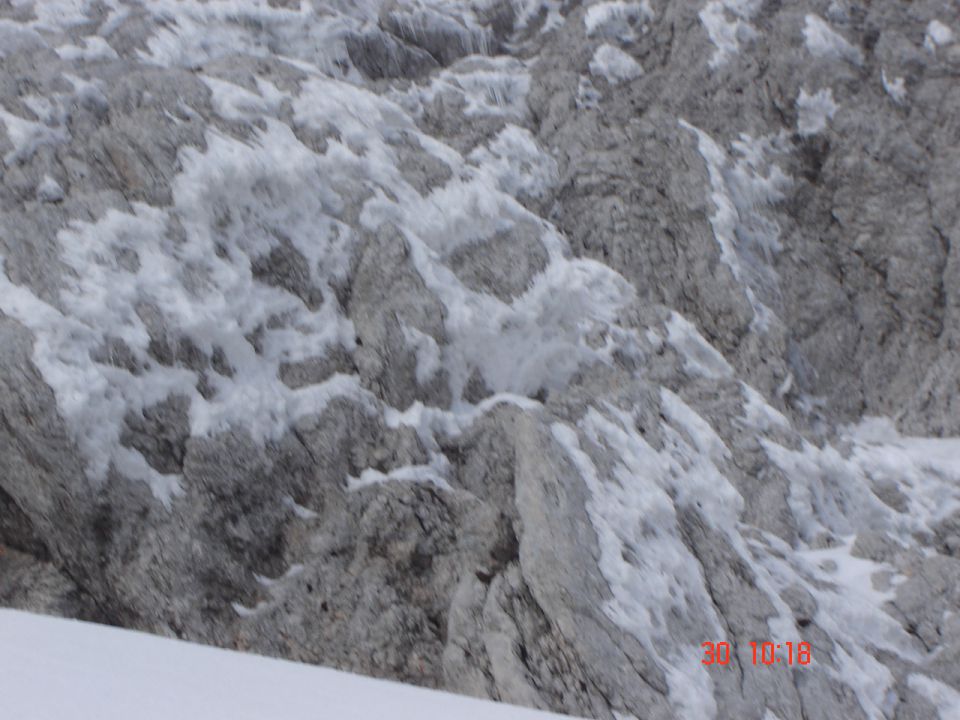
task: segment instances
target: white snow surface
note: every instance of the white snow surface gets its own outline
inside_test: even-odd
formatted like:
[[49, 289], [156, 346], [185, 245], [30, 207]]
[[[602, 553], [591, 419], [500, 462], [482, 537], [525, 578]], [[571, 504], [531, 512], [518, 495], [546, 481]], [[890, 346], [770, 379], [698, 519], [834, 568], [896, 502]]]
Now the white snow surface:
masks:
[[324, 668], [219, 649], [108, 627], [0, 609], [0, 690], [3, 720], [131, 720], [316, 720], [322, 718], [348, 720], [552, 720], [562, 716], [349, 674]]

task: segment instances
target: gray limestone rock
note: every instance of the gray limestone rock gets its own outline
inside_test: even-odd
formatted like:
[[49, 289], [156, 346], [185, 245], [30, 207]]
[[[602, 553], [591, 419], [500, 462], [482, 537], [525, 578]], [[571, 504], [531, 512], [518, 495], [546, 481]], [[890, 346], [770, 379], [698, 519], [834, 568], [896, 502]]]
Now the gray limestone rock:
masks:
[[[39, 19], [40, 2], [0, 3], [0, 602], [601, 720], [733, 717], [752, 719], [937, 718], [929, 682], [960, 693], [960, 152], [960, 24], [946, 2], [500, 1], [272, 2], [219, 15], [213, 3], [87, 4], [76, 21]], [[755, 664], [750, 643], [810, 643], [815, 663]], [[730, 642], [730, 664], [703, 666], [701, 642]], [[644, 70], [624, 82], [603, 60], [625, 56]], [[953, 27], [954, 39], [937, 44], [928, 31], [934, 19]]]

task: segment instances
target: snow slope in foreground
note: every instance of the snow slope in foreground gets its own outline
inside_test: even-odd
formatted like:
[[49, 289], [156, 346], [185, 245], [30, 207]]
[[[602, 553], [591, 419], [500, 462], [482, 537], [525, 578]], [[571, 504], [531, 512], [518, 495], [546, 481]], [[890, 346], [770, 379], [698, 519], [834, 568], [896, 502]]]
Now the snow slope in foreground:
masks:
[[329, 669], [212, 648], [109, 627], [0, 609], [0, 703], [4, 720], [109, 720], [113, 719], [162, 720], [300, 720], [310, 718], [329, 718], [339, 720], [548, 720], [561, 716], [348, 674]]

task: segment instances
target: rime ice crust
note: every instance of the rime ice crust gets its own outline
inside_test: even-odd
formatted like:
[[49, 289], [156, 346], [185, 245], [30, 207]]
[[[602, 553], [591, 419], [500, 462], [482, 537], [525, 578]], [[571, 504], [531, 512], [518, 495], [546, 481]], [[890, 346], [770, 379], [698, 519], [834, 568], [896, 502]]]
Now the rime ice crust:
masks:
[[[5, 601], [591, 717], [933, 717], [959, 687], [960, 495], [957, 326], [956, 101], [943, 79], [956, 62], [952, 29], [935, 7], [808, 3], [516, 2], [189, 2], [147, 4], [20, 2], [0, 9], [0, 64], [30, 81], [1, 87], [0, 454], [0, 539], [26, 589], [0, 582]], [[797, 675], [777, 667], [715, 673], [700, 664], [700, 641], [812, 641], [817, 662]]]

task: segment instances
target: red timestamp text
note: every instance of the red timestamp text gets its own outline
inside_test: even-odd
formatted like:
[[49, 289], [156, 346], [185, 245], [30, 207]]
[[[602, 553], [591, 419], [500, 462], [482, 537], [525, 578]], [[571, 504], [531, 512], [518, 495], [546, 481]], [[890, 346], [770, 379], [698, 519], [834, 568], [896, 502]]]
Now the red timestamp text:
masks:
[[[764, 642], [750, 642], [752, 665], [773, 665], [777, 664], [798, 665], [809, 665], [812, 661], [812, 648], [809, 642], [786, 642], [782, 643]], [[705, 642], [700, 645], [704, 653], [701, 664], [710, 665], [728, 665], [731, 657], [730, 643], [726, 642]]]

